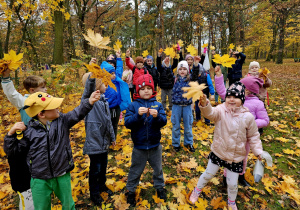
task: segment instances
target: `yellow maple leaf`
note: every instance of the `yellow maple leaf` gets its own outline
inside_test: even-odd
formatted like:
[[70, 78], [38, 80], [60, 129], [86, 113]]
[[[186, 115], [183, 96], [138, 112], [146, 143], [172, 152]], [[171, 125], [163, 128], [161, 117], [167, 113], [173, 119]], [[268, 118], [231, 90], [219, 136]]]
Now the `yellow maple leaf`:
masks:
[[198, 164], [195, 159], [195, 158], [192, 157], [189, 162], [183, 162], [181, 163], [181, 167], [186, 168], [193, 169], [191, 168], [195, 168], [199, 165]]
[[260, 69], [259, 72], [262, 72], [263, 75], [266, 76], [270, 73], [272, 73], [266, 68], [262, 68], [264, 69]]
[[291, 154], [291, 155], [295, 154], [295, 151], [293, 150], [287, 149], [283, 149], [283, 152], [286, 154]]
[[202, 90], [206, 88], [205, 84], [200, 84], [199, 86], [198, 82], [189, 82], [189, 86], [191, 87], [183, 87], [182, 90], [184, 91], [188, 91], [186, 92], [182, 95], [183, 97], [188, 99], [192, 98], [193, 102], [197, 101], [198, 99], [199, 101], [200, 95], [202, 98], [203, 94]]
[[208, 47], [208, 43], [204, 44], [203, 43], [202, 48]]
[[14, 50], [10, 50], [8, 54], [4, 54], [3, 60], [2, 58], [0, 61], [0, 73], [1, 73], [8, 69], [12, 70], [16, 70], [20, 67], [23, 62], [21, 60], [23, 57], [23, 53], [19, 53], [18, 56]]
[[229, 49], [234, 49], [235, 46], [232, 42], [229, 46]]
[[117, 90], [114, 84], [111, 80], [111, 74], [104, 69], [104, 67], [102, 70], [100, 66], [94, 63], [90, 63], [92, 64], [85, 64], [85, 65], [90, 72], [92, 72], [91, 78], [101, 79], [103, 83], [107, 86], [109, 86], [115, 90], [117, 91]]
[[143, 51], [143, 52], [142, 56], [145, 57], [147, 57], [149, 54], [148, 50], [147, 50]]
[[182, 40], [178, 40], [178, 42], [177, 42], [181, 48], [182, 47], [184, 46], [184, 45]]
[[214, 59], [213, 60], [215, 63], [223, 65], [225, 67], [231, 68], [233, 64], [235, 64], [236, 59], [232, 57], [231, 57], [227, 54], [222, 55], [224, 56], [220, 56], [219, 54], [215, 54], [217, 55], [214, 55]]
[[197, 55], [197, 51], [195, 47], [194, 46], [190, 44], [187, 48], [186, 50], [193, 56], [196, 56]]
[[228, 204], [224, 201], [223, 201], [222, 197], [215, 198], [215, 196], [211, 202], [211, 206], [213, 206], [213, 209], [223, 208], [223, 207], [227, 205]]
[[291, 140], [281, 137], [277, 137], [274, 139], [285, 143], [290, 141]]
[[84, 38], [89, 42], [89, 45], [96, 47], [100, 49], [112, 49], [106, 45], [110, 43], [110, 38], [108, 37], [102, 37], [100, 33], [95, 33], [92, 29], [88, 29], [87, 31], [87, 35], [83, 34]]
[[117, 52], [121, 51], [122, 45], [120, 40], [118, 39], [115, 43], [113, 47], [115, 52]]
[[210, 50], [215, 50], [215, 47], [214, 46], [210, 46]]
[[118, 191], [123, 189], [126, 185], [126, 183], [121, 180], [122, 181], [118, 181], [114, 183], [115, 189], [115, 191]]
[[113, 171], [118, 175], [123, 176], [127, 174], [120, 168], [118, 168]]
[[202, 199], [201, 196], [195, 204], [196, 208], [197, 206], [197, 210], [205, 210], [208, 206], [208, 201], [206, 199]]
[[236, 49], [236, 51], [241, 52], [243, 51], [241, 46], [237, 46]]
[[164, 52], [166, 55], [172, 57], [170, 58], [174, 58], [176, 55], [176, 53], [172, 47], [167, 47], [164, 51]]
[[152, 197], [154, 201], [154, 202], [158, 204], [159, 203], [163, 203], [164, 205], [164, 200], [159, 198], [157, 195], [157, 194], [153, 195]]

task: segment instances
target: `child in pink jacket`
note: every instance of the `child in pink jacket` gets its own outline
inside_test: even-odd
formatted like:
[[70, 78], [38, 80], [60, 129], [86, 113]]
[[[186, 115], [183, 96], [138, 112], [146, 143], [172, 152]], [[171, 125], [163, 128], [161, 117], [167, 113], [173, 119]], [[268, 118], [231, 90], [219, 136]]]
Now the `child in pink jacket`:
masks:
[[[263, 102], [257, 97], [260, 89], [264, 84], [263, 80], [257, 77], [253, 76], [249, 76], [242, 79], [240, 82], [244, 84], [246, 88], [245, 91], [245, 100], [244, 107], [248, 108], [253, 115], [258, 129], [268, 126], [269, 122], [269, 118]], [[223, 80], [223, 76], [221, 70], [218, 65], [215, 70], [216, 75], [215, 78], [215, 84], [216, 90], [220, 96], [223, 100], [225, 99], [226, 89]], [[243, 161], [243, 171], [239, 177], [239, 183], [244, 186], [250, 186], [250, 184], [246, 181], [244, 176], [247, 164], [247, 160], [250, 149], [248, 141], [245, 148], [247, 153], [245, 158]], [[223, 183], [226, 187], [226, 171], [224, 171]]]
[[236, 210], [237, 208], [235, 201], [238, 190], [238, 179], [239, 175], [243, 170], [243, 160], [246, 155], [246, 151], [245, 146], [248, 141], [250, 146], [250, 147], [254, 154], [261, 160], [262, 149], [262, 145], [254, 117], [244, 105], [245, 99], [245, 86], [239, 81], [231, 85], [226, 92], [226, 96], [225, 103], [221, 104], [214, 108], [211, 105], [207, 99], [205, 94], [200, 99], [200, 103], [199, 107], [204, 116], [205, 117], [215, 122], [215, 127], [213, 141], [207, 167], [204, 173], [200, 177], [196, 186], [191, 194], [190, 199], [192, 203], [196, 202], [202, 190], [218, 171], [220, 167], [224, 167], [227, 173], [228, 209]]

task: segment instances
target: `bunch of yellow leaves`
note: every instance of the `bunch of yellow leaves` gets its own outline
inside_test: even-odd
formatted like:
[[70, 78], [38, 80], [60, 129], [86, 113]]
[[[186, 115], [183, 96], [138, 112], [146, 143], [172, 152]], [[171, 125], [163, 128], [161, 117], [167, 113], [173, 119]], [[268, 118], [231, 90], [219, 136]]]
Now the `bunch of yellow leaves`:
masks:
[[188, 91], [182, 95], [184, 97], [188, 99], [192, 98], [193, 102], [197, 101], [201, 97], [203, 97], [203, 88], [204, 90], [207, 86], [204, 84], [200, 84], [199, 86], [198, 82], [189, 82], [189, 86], [191, 87], [183, 87], [182, 90], [184, 91]]
[[214, 46], [210, 46], [210, 50], [215, 50], [215, 47]]
[[101, 79], [102, 81], [106, 86], [106, 87], [109, 86], [115, 90], [117, 91], [117, 90], [114, 84], [111, 80], [111, 74], [104, 69], [105, 68], [101, 69], [102, 68], [98, 65], [93, 63], [89, 64], [85, 64], [85, 65], [90, 72], [92, 72], [92, 74], [91, 78]]
[[87, 31], [87, 35], [83, 34], [84, 38], [89, 42], [89, 45], [96, 47], [100, 49], [112, 49], [106, 45], [110, 43], [110, 38], [108, 37], [102, 37], [100, 33], [95, 33], [92, 29], [88, 29]]
[[170, 58], [175, 58], [176, 57], [176, 53], [173, 47], [167, 47], [164, 51], [164, 52], [166, 55], [172, 57]]
[[266, 78], [269, 73], [272, 73], [266, 68], [262, 68], [264, 69], [261, 69], [258, 71], [264, 75], [263, 77], [264, 83], [266, 79]]
[[143, 51], [142, 55], [143, 57], [147, 57], [149, 54], [148, 50], [144, 50], [146, 51]]
[[193, 56], [196, 56], [197, 55], [197, 51], [195, 47], [194, 46], [190, 44], [187, 48], [186, 50]]
[[0, 74], [8, 69], [12, 70], [16, 70], [20, 67], [23, 62], [21, 61], [20, 61], [23, 57], [23, 53], [19, 53], [18, 56], [14, 50], [10, 50], [9, 54], [4, 54], [4, 58], [0, 60]]
[[163, 48], [160, 48], [159, 51], [161, 53], [164, 51]]
[[231, 68], [233, 64], [235, 64], [236, 59], [232, 57], [231, 57], [227, 54], [226, 54], [222, 56], [218, 55], [220, 54], [215, 54], [217, 55], [214, 55], [214, 59], [212, 59], [216, 64], [220, 64], [224, 66], [225, 67]]
[[113, 47], [115, 52], [117, 52], [121, 51], [121, 49], [122, 45], [120, 40], [118, 39], [115, 43]]

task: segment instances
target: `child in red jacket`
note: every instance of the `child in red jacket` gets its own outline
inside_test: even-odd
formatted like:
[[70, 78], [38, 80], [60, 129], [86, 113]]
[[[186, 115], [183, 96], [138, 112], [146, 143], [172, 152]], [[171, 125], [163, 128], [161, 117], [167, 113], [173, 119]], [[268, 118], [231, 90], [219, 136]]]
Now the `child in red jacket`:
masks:
[[143, 57], [139, 56], [136, 58], [135, 65], [131, 64], [130, 59], [130, 52], [129, 48], [126, 52], [126, 65], [132, 70], [133, 76], [133, 81], [134, 89], [135, 91], [136, 82], [138, 77], [145, 74], [149, 74], [148, 70], [144, 67], [144, 61]]

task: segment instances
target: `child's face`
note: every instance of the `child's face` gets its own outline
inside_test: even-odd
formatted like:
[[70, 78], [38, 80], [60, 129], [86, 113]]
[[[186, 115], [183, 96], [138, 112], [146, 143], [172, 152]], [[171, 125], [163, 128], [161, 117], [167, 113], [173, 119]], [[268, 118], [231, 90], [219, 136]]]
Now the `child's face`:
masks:
[[100, 90], [100, 93], [105, 93], [106, 89], [106, 87], [104, 83], [102, 83], [99, 90]]
[[232, 110], [241, 106], [242, 102], [241, 99], [237, 98], [233, 96], [227, 96], [225, 100], [225, 104], [228, 109]]
[[151, 59], [147, 59], [146, 61], [149, 66], [152, 66], [153, 62], [153, 60]]
[[187, 76], [188, 72], [188, 70], [184, 67], [180, 67], [178, 70], [178, 74], [182, 77], [183, 77]]
[[48, 110], [44, 110], [43, 115], [46, 117], [43, 119], [50, 121], [57, 119], [59, 116], [59, 110], [57, 107], [56, 109]]
[[117, 77], [116, 76], [115, 72], [112, 72], [111, 75], [111, 80], [113, 80]]
[[192, 57], [188, 57], [186, 61], [187, 61], [188, 65], [191, 66], [192, 65], [194, 61]]
[[40, 86], [35, 88], [30, 88], [30, 92], [31, 94], [37, 92], [42, 92], [47, 93], [47, 89], [45, 85]]
[[136, 63], [136, 67], [139, 69], [143, 68], [144, 66], [145, 65], [141, 62], [137, 62], [139, 63]]
[[251, 66], [249, 70], [249, 74], [252, 76], [257, 76], [259, 73], [259, 67], [256, 65], [252, 65], [254, 66]]
[[152, 89], [150, 86], [145, 86], [139, 89], [139, 94], [142, 99], [150, 99], [153, 94], [153, 90]]

